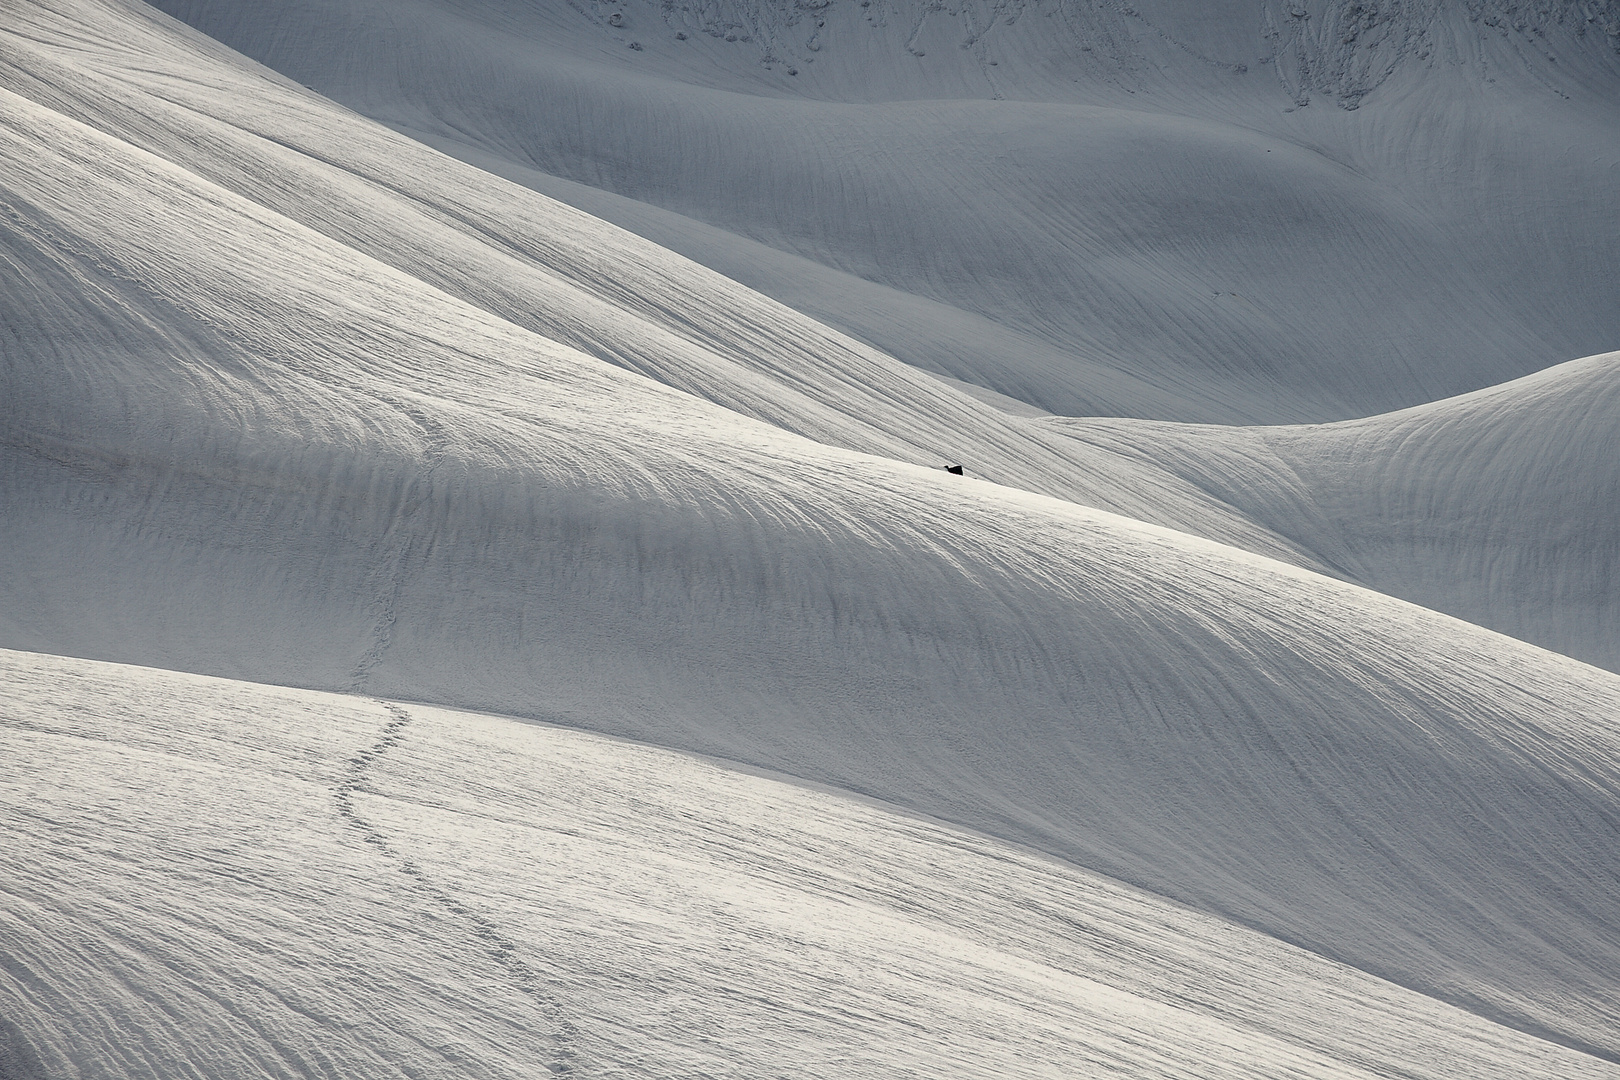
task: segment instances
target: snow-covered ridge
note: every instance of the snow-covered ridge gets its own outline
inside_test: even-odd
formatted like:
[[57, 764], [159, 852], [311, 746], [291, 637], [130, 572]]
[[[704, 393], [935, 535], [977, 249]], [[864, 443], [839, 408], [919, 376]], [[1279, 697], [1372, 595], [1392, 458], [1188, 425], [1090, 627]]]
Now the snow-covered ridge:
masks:
[[[1088, 450], [941, 386], [939, 381], [631, 235], [456, 163], [386, 131], [354, 123], [327, 102], [223, 68], [204, 86], [185, 76], [199, 58], [184, 49], [161, 70], [165, 39], [135, 28], [102, 38], [96, 64], [86, 64], [83, 42], [65, 50], [37, 46], [12, 54], [11, 81], [54, 109], [125, 140], [497, 317], [740, 413], [824, 443], [919, 463], [970, 462], [975, 475], [1205, 535], [1310, 566], [1312, 558], [1173, 475], [1121, 455]], [[39, 338], [60, 350], [63, 334], [54, 321], [55, 287], [42, 285], [36, 305], [16, 304], [18, 325], [38, 310]], [[101, 243], [108, 223], [96, 220], [81, 244]], [[44, 405], [30, 402], [17, 410], [37, 426]], [[126, 348], [121, 330], [89, 348]], [[41, 244], [40, 259], [59, 259], [50, 242]], [[147, 223], [133, 216], [124, 227], [141, 230]], [[62, 32], [65, 22], [39, 21]]]
[[[1614, 546], [1598, 537], [1607, 526], [1602, 448], [1590, 438], [1570, 454], [1561, 417], [1551, 414], [1516, 445], [1514, 460], [1552, 478], [1544, 484], [1505, 458], [1493, 459], [1504, 472], [1478, 492], [1438, 480], [1443, 464], [1411, 481], [1443, 484], [1456, 506], [1498, 524], [1444, 516], [1434, 505], [1391, 511], [1436, 541], [1423, 550], [1398, 547], [1369, 561], [1349, 552], [1385, 510], [1363, 504], [1319, 509], [1294, 492], [1273, 508], [1266, 501], [1278, 482], [1266, 453], [1223, 451], [1218, 461], [1191, 466], [1147, 452], [1149, 427], [1122, 425], [1144, 437], [1065, 439], [941, 388], [904, 364], [585, 216], [490, 179], [382, 131], [345, 120], [328, 103], [225, 64], [202, 83], [186, 75], [208, 54], [205, 41], [181, 49], [168, 32], [129, 25], [99, 38], [94, 51], [41, 12], [38, 37], [10, 56], [10, 80], [37, 98], [499, 317], [759, 420], [841, 447], [926, 464], [965, 461], [973, 474], [1205, 536], [1366, 584], [1612, 668], [1617, 595], [1606, 583]], [[41, 311], [40, 349], [60, 351], [86, 326], [113, 325], [105, 314], [83, 313], [69, 333], [54, 311], [72, 291], [45, 282], [34, 306], [19, 279], [11, 319], [18, 334], [29, 310]], [[51, 410], [32, 396], [46, 379], [20, 386], [13, 401], [34, 430]], [[1572, 386], [1568, 393], [1590, 424], [1608, 424], [1607, 398]], [[1484, 511], [1499, 500], [1506, 507], [1540, 506], [1506, 542], [1507, 512]], [[127, 327], [86, 348], [130, 348]], [[1208, 429], [1236, 439], [1246, 446], [1264, 434]], [[48, 48], [52, 26], [73, 48]], [[79, 422], [89, 414], [77, 403], [62, 407]], [[1367, 465], [1357, 464], [1358, 483], [1374, 483]], [[1594, 542], [1559, 540], [1576, 532]], [[1417, 460], [1396, 450], [1392, 462]]]

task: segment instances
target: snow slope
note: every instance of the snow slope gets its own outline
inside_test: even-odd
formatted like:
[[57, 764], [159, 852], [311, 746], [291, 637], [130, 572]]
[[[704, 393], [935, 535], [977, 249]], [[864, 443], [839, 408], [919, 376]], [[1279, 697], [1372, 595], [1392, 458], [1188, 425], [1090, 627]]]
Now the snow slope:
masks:
[[747, 1076], [1247, 1077], [1610, 1077], [1615, 1066], [1519, 1033], [1257, 934], [980, 835], [663, 750], [498, 718], [7, 651], [0, 654], [0, 750], [9, 764], [0, 808], [0, 1068], [9, 1079], [244, 1075], [315, 1077]]
[[[1289, 563], [1070, 501], [1099, 491], [1309, 565], [1310, 550], [1210, 495], [1175, 460], [1088, 446], [1054, 422], [1009, 416], [648, 243], [381, 130], [132, 2], [54, 0], [7, 7], [0, 40], [6, 323], [0, 464], [0, 645], [534, 717], [737, 761], [872, 796], [1056, 856], [1520, 1030], [1615, 1061], [1620, 1027], [1620, 677]], [[976, 476], [951, 477], [936, 466], [970, 452]], [[154, 891], [153, 908], [184, 899], [177, 885]], [[353, 761], [373, 732], [329, 756]]]
[[22, 98], [9, 97], [12, 253], [38, 297], [39, 330], [13, 361], [15, 421], [7, 460], [8, 640], [41, 648], [539, 715], [725, 755], [874, 794], [1027, 841], [1538, 1030], [1612, 1053], [1614, 960], [1612, 676], [1288, 567], [1051, 499], [808, 442], [599, 362], [464, 302], [187, 171]]
[[[1115, 453], [1092, 451], [941, 387], [937, 381], [730, 282], [563, 207], [501, 184], [382, 130], [357, 124], [318, 98], [264, 85], [262, 75], [215, 64], [205, 83], [190, 75], [203, 57], [172, 42], [172, 31], [125, 20], [86, 39], [95, 22], [70, 4], [57, 11], [38, 6], [27, 14], [31, 40], [8, 56], [8, 81], [43, 104], [154, 153], [492, 314], [726, 407], [826, 443], [921, 463], [969, 462], [975, 475], [1087, 503], [1310, 565], [1311, 557], [1163, 469]], [[39, 347], [61, 349], [62, 327], [55, 324], [56, 284], [39, 284]], [[87, 348], [124, 347], [122, 330]], [[28, 306], [19, 301], [13, 321], [21, 324]], [[37, 417], [43, 407], [35, 402], [19, 412]], [[69, 208], [76, 191], [57, 194]], [[35, 286], [18, 281], [19, 299]]]
[[[1525, 493], [1513, 468], [1485, 487], [1506, 506], [1537, 499], [1544, 508], [1517, 530], [1512, 555], [1530, 575], [1505, 585], [1480, 561], [1503, 556], [1456, 549], [1485, 534], [1465, 520], [1416, 515], [1411, 526], [1451, 538], [1423, 549], [1401, 548], [1371, 562], [1345, 555], [1355, 532], [1380, 513], [1361, 504], [1326, 515], [1294, 501], [1269, 509], [1246, 490], [1267, 486], [1263, 454], [1253, 467], [1222, 457], [1217, 476], [1155, 457], [1124, 439], [1068, 440], [941, 389], [915, 370], [654, 248], [376, 130], [339, 117], [324, 101], [264, 82], [201, 43], [176, 47], [172, 28], [137, 16], [95, 33], [96, 20], [69, 4], [59, 12], [37, 5], [17, 17], [31, 32], [7, 57], [8, 81], [43, 103], [156, 154], [509, 321], [776, 426], [847, 448], [921, 463], [966, 462], [972, 474], [1213, 538], [1399, 595], [1612, 668], [1616, 602], [1612, 589], [1590, 587], [1613, 561], [1611, 545], [1561, 543], [1553, 523], [1603, 533], [1605, 499], [1587, 497], [1580, 484], [1603, 483], [1602, 452], [1556, 459], [1569, 497], [1550, 502], [1547, 488]], [[56, 311], [64, 291], [52, 278], [28, 285], [29, 269], [14, 285], [13, 333], [22, 333], [23, 297], [38, 288], [37, 348], [60, 351], [68, 340]], [[26, 385], [14, 393], [19, 415], [38, 419], [49, 410]], [[78, 348], [129, 347], [127, 328]], [[1560, 429], [1551, 426], [1527, 447], [1551, 445]], [[99, 315], [75, 320], [74, 336], [104, 319]], [[1477, 492], [1460, 507], [1488, 505]], [[190, 76], [200, 63], [210, 71], [205, 81]]]
[[159, 7], [363, 113], [646, 235], [909, 362], [991, 388], [1057, 413], [1245, 423], [1320, 421], [1378, 413], [1458, 394], [1613, 347], [1620, 336], [1614, 185], [1620, 160], [1620, 8], [1615, 0], [1358, 3], [1347, 0], [1153, 0], [1125, 5], [1059, 0], [854, 0], [591, 3], [413, 0], [380, 6], [365, 0], [161, 0]]
[[1095, 448], [1132, 456], [1173, 473], [1291, 540], [1344, 577], [1614, 670], [1620, 670], [1620, 519], [1620, 475], [1611, 464], [1620, 458], [1620, 352], [1567, 363], [1507, 384], [1393, 414], [1322, 426], [1239, 428], [1096, 419], [1054, 419], [1048, 422]]

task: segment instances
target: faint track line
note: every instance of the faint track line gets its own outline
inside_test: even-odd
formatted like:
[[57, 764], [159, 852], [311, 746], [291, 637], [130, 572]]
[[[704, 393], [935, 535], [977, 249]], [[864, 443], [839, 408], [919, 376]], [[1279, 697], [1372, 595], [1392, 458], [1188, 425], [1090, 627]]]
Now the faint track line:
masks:
[[517, 944], [502, 932], [496, 922], [466, 905], [437, 883], [422, 867], [393, 844], [376, 825], [362, 815], [355, 806], [355, 795], [366, 790], [367, 775], [375, 763], [404, 740], [412, 718], [406, 710], [393, 703], [377, 701], [391, 715], [376, 741], [347, 761], [344, 773], [334, 792], [335, 807], [347, 825], [359, 832], [363, 841], [372, 846], [410, 880], [415, 888], [467, 926], [483, 951], [506, 971], [514, 986], [537, 1003], [555, 1029], [556, 1051], [547, 1066], [554, 1075], [573, 1075], [576, 1071], [573, 1048], [579, 1029], [568, 1020], [559, 1001], [546, 990], [546, 978], [521, 958]]
[[372, 616], [371, 641], [352, 669], [347, 690], [351, 693], [364, 693], [373, 669], [379, 665], [391, 645], [400, 596], [409, 577], [420, 568], [416, 553], [424, 547], [413, 526], [433, 497], [435, 473], [446, 456], [450, 442], [445, 426], [428, 411], [405, 400], [383, 395], [378, 398], [411, 420], [423, 432], [424, 452], [420, 474], [405, 483], [400, 495], [400, 511], [383, 534], [380, 557], [367, 576], [368, 586], [374, 595], [367, 609]]

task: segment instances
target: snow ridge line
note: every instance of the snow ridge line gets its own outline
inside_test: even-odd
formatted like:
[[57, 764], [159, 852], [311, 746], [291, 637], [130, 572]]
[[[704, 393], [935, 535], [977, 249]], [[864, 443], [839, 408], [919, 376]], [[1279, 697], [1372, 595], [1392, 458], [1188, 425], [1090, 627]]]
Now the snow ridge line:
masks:
[[354, 796], [366, 789], [366, 774], [380, 758], [403, 741], [413, 717], [396, 703], [377, 701], [391, 716], [375, 742], [347, 761], [344, 776], [334, 791], [335, 808], [346, 824], [358, 831], [363, 841], [374, 847], [403, 874], [409, 878], [415, 888], [466, 925], [486, 955], [504, 969], [517, 989], [535, 1001], [554, 1026], [555, 1054], [547, 1067], [553, 1075], [568, 1076], [575, 1074], [574, 1049], [579, 1029], [566, 1018], [560, 1001], [545, 990], [546, 979], [519, 956], [517, 944], [503, 933], [493, 920], [468, 907], [440, 885], [355, 808]]

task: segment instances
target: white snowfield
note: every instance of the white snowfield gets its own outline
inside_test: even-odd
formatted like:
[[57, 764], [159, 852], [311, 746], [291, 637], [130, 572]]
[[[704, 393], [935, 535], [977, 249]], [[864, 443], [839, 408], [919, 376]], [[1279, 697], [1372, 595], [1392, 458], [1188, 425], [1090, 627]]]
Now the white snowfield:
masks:
[[1615, 1076], [1614, 1065], [1509, 1029], [1270, 938], [978, 834], [660, 749], [506, 719], [33, 654], [0, 652], [0, 730], [9, 777], [0, 794], [0, 862], [8, 876], [0, 916], [0, 1066], [8, 1080], [54, 1077], [295, 1076], [299, 1077], [770, 1076], [912, 1077], [1247, 1076], [1580, 1078]]
[[[910, 367], [611, 227], [458, 165], [230, 61], [204, 43], [178, 44], [173, 27], [136, 8], [110, 24], [77, 8], [30, 5], [14, 20], [30, 30], [7, 58], [9, 81], [37, 99], [508, 321], [734, 410], [827, 444], [920, 463], [967, 462], [973, 474], [1218, 540], [1387, 591], [1601, 665], [1615, 667], [1620, 596], [1612, 582], [1617, 522], [1607, 510], [1614, 481], [1598, 444], [1620, 421], [1607, 399], [1571, 384], [1568, 409], [1580, 410], [1593, 447], [1568, 454], [1564, 420], [1546, 408], [1515, 421], [1514, 454], [1499, 481], [1452, 489], [1444, 460], [1416, 477], [1436, 484], [1440, 495], [1409, 519], [1412, 527], [1442, 538], [1444, 550], [1362, 555], [1364, 533], [1383, 511], [1368, 503], [1399, 502], [1401, 479], [1383, 474], [1408, 467], [1402, 442], [1387, 440], [1352, 463], [1367, 496], [1347, 508], [1304, 506], [1292, 495], [1281, 511], [1254, 503], [1265, 463], [1234, 469], [1220, 450], [1203, 466], [1156, 458], [1125, 439], [1070, 440], [952, 392]], [[39, 335], [55, 351], [102, 319], [73, 319], [72, 336], [56, 323], [62, 290], [48, 285]], [[133, 333], [119, 330], [108, 339], [129, 350]], [[1507, 560], [1525, 572], [1503, 572]]]
[[1620, 343], [1619, 222], [1613, 208], [1620, 143], [1620, 0], [1108, 0], [391, 0], [158, 0], [157, 6], [351, 108], [637, 231], [903, 359], [1068, 415], [1113, 415], [1230, 423], [1312, 422], [1364, 416], [1478, 389]]
[[[1620, 1075], [1620, 676], [1481, 627], [1483, 623], [1614, 663], [1613, 355], [1400, 413], [1320, 427], [1260, 429], [1016, 416], [635, 235], [429, 149], [280, 78], [134, 0], [0, 0], [0, 630], [7, 842], [0, 849], [0, 1066], [20, 1076], [623, 1075]], [[675, 753], [695, 752], [821, 785], [794, 787]], [[235, 683], [47, 657], [46, 652], [225, 676]], [[444, 711], [411, 701], [549, 721], [598, 736]]]

